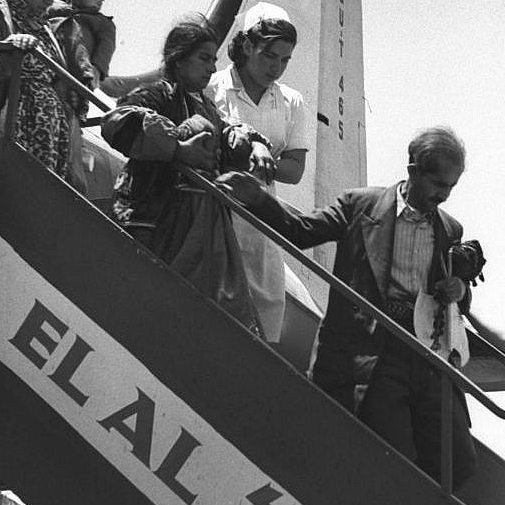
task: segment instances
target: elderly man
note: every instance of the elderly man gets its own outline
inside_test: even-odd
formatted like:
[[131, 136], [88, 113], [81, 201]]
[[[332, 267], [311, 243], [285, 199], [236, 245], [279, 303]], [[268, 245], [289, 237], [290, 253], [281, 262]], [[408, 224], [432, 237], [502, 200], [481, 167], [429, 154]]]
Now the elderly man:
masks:
[[[306, 215], [295, 215], [264, 190], [249, 173], [226, 173], [221, 179], [235, 197], [245, 203], [250, 210], [302, 249], [332, 241], [338, 242], [334, 271], [337, 276], [408, 330], [413, 333], [413, 306], [420, 289], [432, 294], [443, 303], [458, 302], [463, 311], [468, 309], [470, 295], [469, 286], [456, 275], [446, 277], [442, 263], [451, 246], [460, 242], [463, 228], [456, 220], [437, 207], [449, 197], [464, 170], [465, 152], [463, 144], [449, 128], [438, 127], [425, 130], [414, 138], [409, 145], [408, 179], [387, 188], [375, 187], [352, 189], [341, 194], [334, 204]], [[441, 383], [439, 372], [336, 291], [331, 289], [326, 314], [319, 333], [319, 343], [313, 371], [313, 381], [348, 409], [357, 411], [361, 419], [392, 445], [413, 460], [433, 478], [440, 480]], [[474, 471], [476, 455], [469, 429], [469, 418], [463, 393], [456, 388], [453, 412], [454, 486], [462, 484]], [[358, 409], [354, 403], [368, 378], [371, 382]]]

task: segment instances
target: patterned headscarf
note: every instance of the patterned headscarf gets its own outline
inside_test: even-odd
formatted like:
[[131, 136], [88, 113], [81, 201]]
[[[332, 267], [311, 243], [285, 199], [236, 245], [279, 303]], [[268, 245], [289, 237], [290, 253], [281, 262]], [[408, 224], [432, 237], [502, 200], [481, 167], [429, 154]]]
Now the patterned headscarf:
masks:
[[41, 10], [40, 14], [33, 14], [30, 10], [29, 6], [25, 0], [7, 0], [11, 14], [12, 19], [14, 26], [15, 32], [20, 33], [25, 33], [30, 34], [36, 37], [41, 41], [43, 46], [49, 53], [49, 55], [60, 60], [58, 53], [54, 47], [54, 40], [52, 40], [47, 31], [48, 24], [47, 15], [45, 10]]
[[10, 9], [12, 18], [16, 32], [21, 33], [28, 33], [37, 37], [43, 36], [42, 33], [46, 31], [43, 26], [47, 24], [47, 16], [46, 12], [41, 10], [40, 14], [34, 14], [30, 12], [30, 8], [26, 1], [27, 0], [8, 0], [8, 4]]

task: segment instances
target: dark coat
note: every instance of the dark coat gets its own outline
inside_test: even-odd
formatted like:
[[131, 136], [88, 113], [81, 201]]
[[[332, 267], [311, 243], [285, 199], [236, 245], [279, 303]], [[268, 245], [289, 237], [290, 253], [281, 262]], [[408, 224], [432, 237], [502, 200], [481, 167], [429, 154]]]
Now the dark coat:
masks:
[[[206, 97], [189, 94], [179, 85], [163, 80], [136, 89], [118, 102], [118, 107], [103, 117], [102, 134], [106, 141], [131, 159], [116, 181], [113, 209], [114, 218], [138, 240], [153, 251], [175, 271], [187, 279], [198, 289], [202, 290], [229, 313], [253, 332], [262, 336], [257, 317], [252, 305], [241, 256], [228, 209], [216, 199], [208, 199], [206, 194], [195, 188], [177, 172], [178, 165], [176, 153], [179, 143], [205, 131], [211, 133], [205, 141], [209, 149], [221, 154], [222, 170], [226, 169], [227, 151], [243, 150], [249, 157], [253, 140], [260, 140], [260, 135], [245, 125], [231, 125], [221, 120], [213, 103]], [[216, 173], [204, 172], [205, 176], [212, 179]], [[208, 275], [206, 265], [211, 265], [212, 272]], [[262, 137], [263, 143], [269, 143]]]
[[[102, 135], [109, 144], [130, 159], [116, 182], [114, 211], [118, 221], [124, 224], [129, 221], [147, 224], [157, 223], [163, 216], [166, 210], [167, 201], [175, 186], [181, 182], [181, 174], [172, 168], [173, 156], [178, 140], [184, 140], [204, 130], [213, 132], [212, 140], [220, 149], [220, 171], [227, 170], [229, 166], [238, 167], [245, 162], [247, 167], [252, 141], [258, 140], [271, 148], [268, 140], [245, 124], [230, 124], [221, 119], [213, 102], [202, 94], [200, 101], [184, 91], [182, 86], [161, 80], [135, 89], [118, 101], [118, 107], [104, 116], [102, 120]], [[207, 126], [202, 127], [202, 120]]]
[[[387, 188], [373, 187], [348, 190], [339, 196], [334, 204], [307, 215], [295, 215], [271, 197], [261, 209], [255, 209], [256, 214], [301, 248], [312, 247], [330, 241], [337, 241], [337, 251], [333, 273], [339, 278], [380, 309], [384, 309], [390, 278], [396, 216], [396, 185]], [[374, 363], [380, 351], [384, 333], [373, 319], [335, 290], [331, 288], [326, 314], [319, 332], [319, 345], [313, 369], [313, 380], [325, 391], [348, 407], [352, 408], [355, 386], [361, 382], [360, 374], [365, 363]], [[446, 212], [438, 209], [434, 221], [435, 240], [433, 258], [428, 281], [428, 291], [432, 292], [434, 283], [443, 278], [439, 259], [441, 253], [446, 255], [450, 246], [460, 242], [463, 227]]]
[[[178, 173], [170, 168], [172, 155], [181, 132], [178, 126], [189, 116], [195, 114], [195, 100], [184, 92], [179, 86], [170, 84], [166, 81], [160, 81], [136, 89], [118, 101], [118, 107], [104, 116], [102, 122], [102, 134], [111, 146], [130, 158], [123, 173], [119, 175], [115, 187], [116, 200], [114, 206], [115, 214], [120, 222], [132, 221], [152, 224], [158, 221], [162, 215], [168, 195], [180, 177]], [[145, 125], [155, 123], [165, 134], [165, 142], [160, 151], [150, 144], [149, 135], [144, 133]], [[222, 123], [215, 109], [209, 101], [203, 112], [220, 134], [223, 128]], [[132, 150], [137, 144], [150, 145], [144, 152], [135, 154]]]

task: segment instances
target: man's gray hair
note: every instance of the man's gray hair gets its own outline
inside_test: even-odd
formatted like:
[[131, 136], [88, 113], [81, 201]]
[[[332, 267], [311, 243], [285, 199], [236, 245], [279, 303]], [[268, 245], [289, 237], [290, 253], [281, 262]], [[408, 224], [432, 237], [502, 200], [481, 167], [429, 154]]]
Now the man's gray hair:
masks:
[[442, 126], [436, 126], [421, 131], [410, 143], [408, 147], [409, 160], [409, 164], [414, 164], [418, 166], [423, 170], [429, 171], [436, 170], [437, 161], [441, 159], [445, 159], [450, 161], [464, 169], [466, 152], [463, 142], [450, 127]]

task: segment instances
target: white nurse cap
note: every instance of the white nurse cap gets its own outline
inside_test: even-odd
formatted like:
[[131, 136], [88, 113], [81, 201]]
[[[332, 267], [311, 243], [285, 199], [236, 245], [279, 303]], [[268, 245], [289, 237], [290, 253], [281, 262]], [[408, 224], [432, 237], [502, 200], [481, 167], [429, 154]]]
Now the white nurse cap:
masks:
[[282, 8], [276, 5], [266, 2], [259, 2], [253, 7], [252, 7], [244, 14], [237, 16], [237, 23], [241, 30], [245, 32], [262, 20], [265, 19], [282, 19], [289, 22], [290, 20], [286, 11]]

